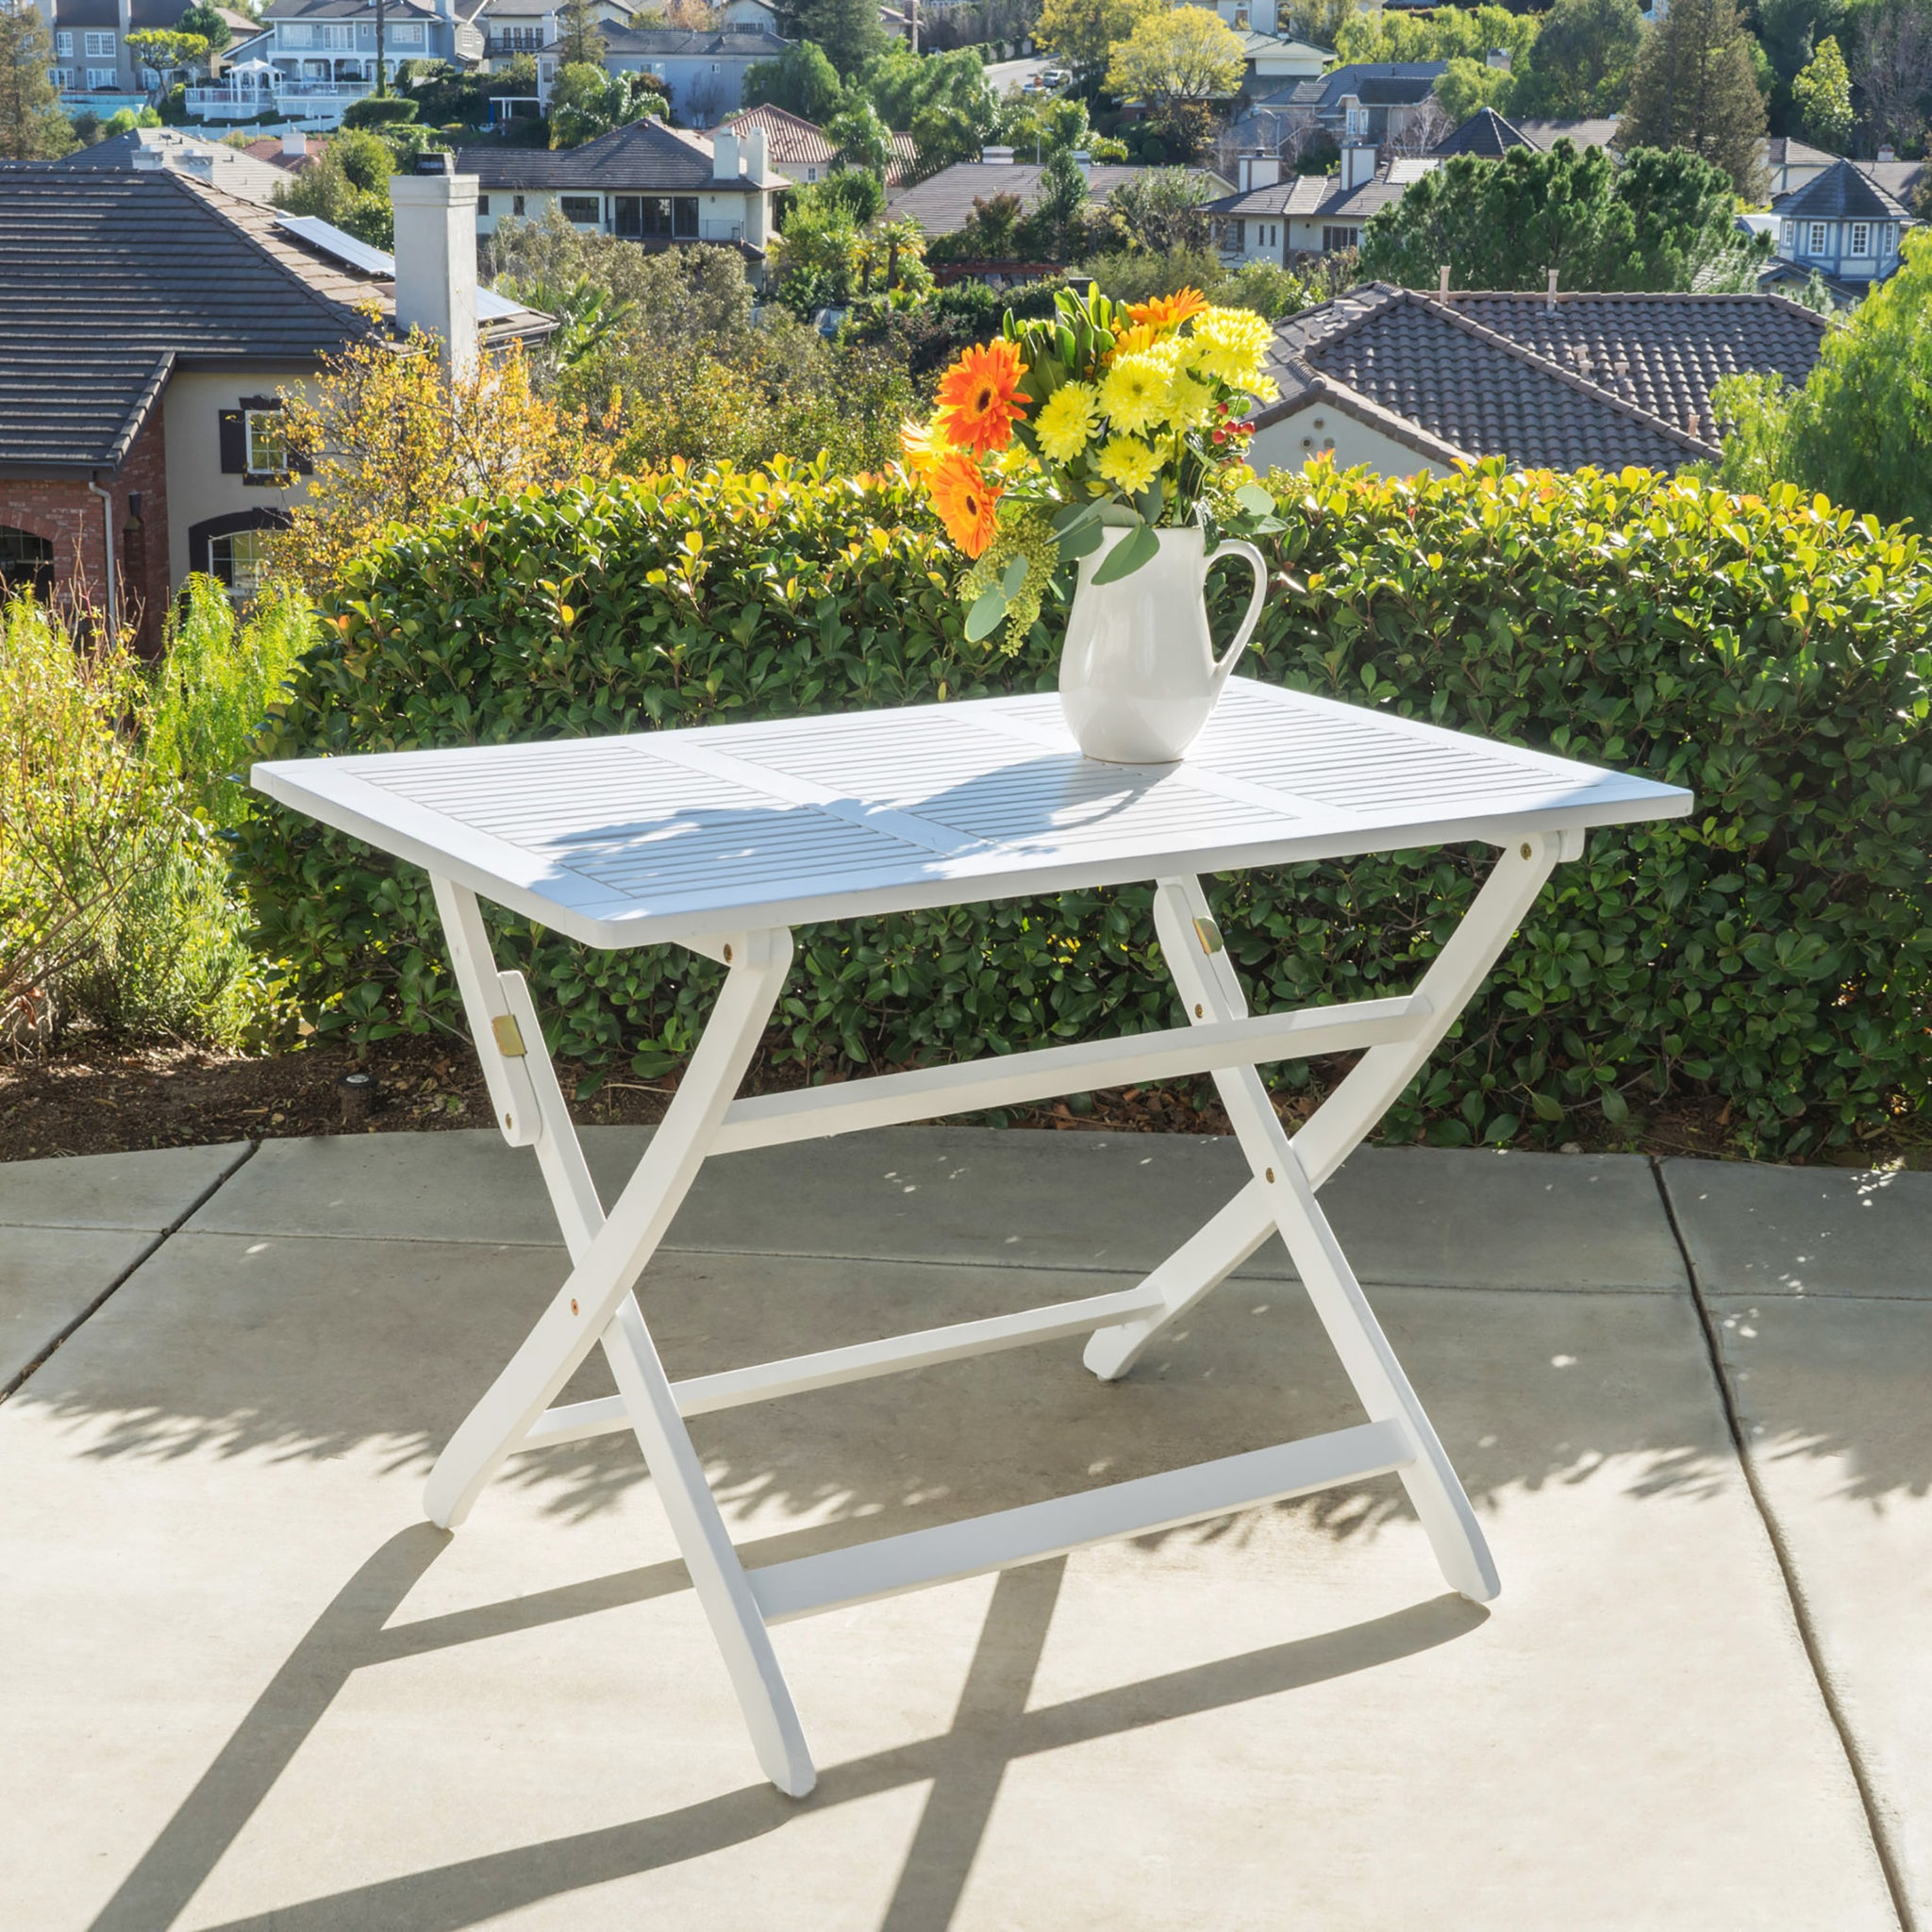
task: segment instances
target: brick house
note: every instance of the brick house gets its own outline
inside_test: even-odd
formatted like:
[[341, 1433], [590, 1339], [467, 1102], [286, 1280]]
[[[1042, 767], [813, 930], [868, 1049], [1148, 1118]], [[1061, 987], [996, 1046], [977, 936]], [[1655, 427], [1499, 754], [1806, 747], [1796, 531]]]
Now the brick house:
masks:
[[[126, 624], [152, 649], [170, 594], [192, 571], [217, 575], [242, 596], [251, 589], [263, 534], [285, 524], [302, 483], [280, 430], [279, 390], [304, 386], [325, 356], [361, 341], [395, 341], [401, 324], [421, 323], [448, 342], [467, 336], [479, 346], [548, 334], [552, 321], [475, 289], [473, 182], [395, 182], [399, 228], [409, 192], [428, 196], [427, 229], [403, 251], [410, 269], [398, 285], [393, 262], [323, 224], [263, 208], [172, 170], [96, 170], [0, 163], [0, 574], [9, 586], [30, 583], [74, 611], [90, 608]], [[458, 245], [434, 247], [439, 218]]]

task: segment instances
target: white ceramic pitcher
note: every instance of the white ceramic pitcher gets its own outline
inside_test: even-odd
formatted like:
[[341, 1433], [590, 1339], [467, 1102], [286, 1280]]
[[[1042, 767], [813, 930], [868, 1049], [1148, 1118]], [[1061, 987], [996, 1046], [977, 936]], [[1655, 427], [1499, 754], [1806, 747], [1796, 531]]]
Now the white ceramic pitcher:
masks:
[[[1158, 555], [1123, 579], [1095, 588], [1091, 576], [1126, 531], [1108, 528], [1100, 547], [1081, 559], [1060, 662], [1059, 693], [1067, 724], [1082, 752], [1091, 758], [1135, 765], [1178, 761], [1203, 728], [1257, 620], [1265, 595], [1266, 563], [1251, 543], [1227, 540], [1208, 556], [1199, 525], [1158, 529]], [[1230, 555], [1248, 562], [1256, 578], [1252, 597], [1233, 641], [1217, 661], [1206, 611], [1206, 576], [1210, 564]]]

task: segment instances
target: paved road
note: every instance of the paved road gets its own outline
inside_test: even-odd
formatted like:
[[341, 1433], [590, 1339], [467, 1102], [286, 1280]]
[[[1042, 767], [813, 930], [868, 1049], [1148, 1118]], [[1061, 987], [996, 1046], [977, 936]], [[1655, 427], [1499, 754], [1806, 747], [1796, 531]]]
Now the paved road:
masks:
[[1009, 89], [1023, 86], [1029, 76], [1041, 72], [1051, 63], [1043, 57], [1035, 57], [991, 64], [985, 69], [987, 78], [996, 93], [1004, 95]]

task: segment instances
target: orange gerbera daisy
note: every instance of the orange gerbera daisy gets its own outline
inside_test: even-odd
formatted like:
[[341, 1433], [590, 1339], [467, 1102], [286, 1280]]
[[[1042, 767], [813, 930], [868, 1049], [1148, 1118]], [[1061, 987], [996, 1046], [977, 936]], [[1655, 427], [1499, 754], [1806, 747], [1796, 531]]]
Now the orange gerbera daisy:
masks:
[[943, 458], [927, 472], [926, 484], [935, 506], [955, 543], [970, 558], [977, 559], [991, 541], [996, 526], [996, 505], [1002, 491], [988, 482], [974, 460], [958, 453]]
[[1015, 393], [1024, 374], [1017, 344], [1002, 340], [966, 348], [941, 379], [938, 391], [941, 422], [949, 440], [978, 454], [1004, 448], [1011, 441], [1013, 424], [1024, 415], [1025, 402]]
[[1133, 322], [1158, 329], [1174, 327], [1208, 308], [1207, 300], [1200, 291], [1191, 287], [1184, 287], [1174, 294], [1154, 298], [1144, 303], [1129, 305], [1127, 311]]

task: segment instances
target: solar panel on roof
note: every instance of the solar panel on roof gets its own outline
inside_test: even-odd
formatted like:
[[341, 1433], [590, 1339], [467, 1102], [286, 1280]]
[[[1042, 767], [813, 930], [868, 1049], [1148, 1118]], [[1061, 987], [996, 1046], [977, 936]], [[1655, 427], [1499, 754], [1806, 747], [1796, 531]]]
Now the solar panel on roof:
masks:
[[318, 217], [280, 213], [276, 223], [308, 243], [347, 265], [373, 275], [393, 277], [394, 269], [393, 258]]

